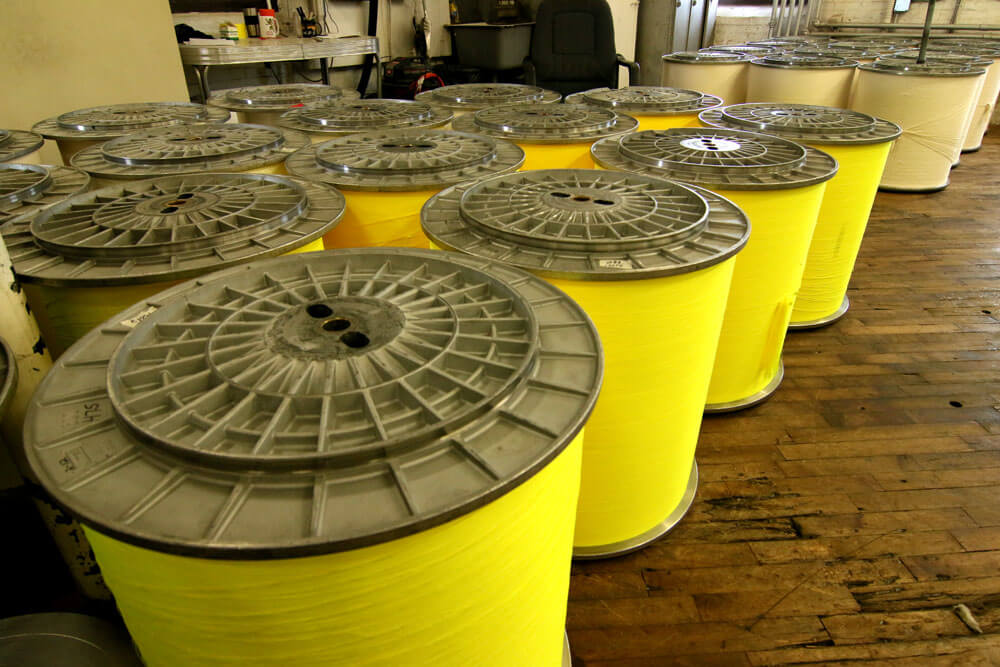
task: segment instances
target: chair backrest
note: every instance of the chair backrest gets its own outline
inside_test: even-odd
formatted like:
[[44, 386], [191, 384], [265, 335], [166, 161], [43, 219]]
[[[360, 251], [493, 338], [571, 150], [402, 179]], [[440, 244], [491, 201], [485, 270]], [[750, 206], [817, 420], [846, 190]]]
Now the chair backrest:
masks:
[[536, 70], [537, 85], [566, 94], [597, 87], [617, 87], [617, 71], [613, 19], [607, 0], [543, 0], [537, 10], [531, 45], [531, 59]]

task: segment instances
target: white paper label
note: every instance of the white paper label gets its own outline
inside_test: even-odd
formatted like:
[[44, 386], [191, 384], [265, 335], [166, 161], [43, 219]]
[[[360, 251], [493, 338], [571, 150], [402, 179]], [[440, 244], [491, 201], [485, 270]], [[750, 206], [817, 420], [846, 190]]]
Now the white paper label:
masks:
[[121, 321], [122, 325], [128, 328], [134, 328], [158, 309], [152, 306], [137, 314], [135, 317]]
[[618, 269], [633, 269], [633, 264], [630, 260], [620, 259], [603, 259], [598, 261], [599, 268]]

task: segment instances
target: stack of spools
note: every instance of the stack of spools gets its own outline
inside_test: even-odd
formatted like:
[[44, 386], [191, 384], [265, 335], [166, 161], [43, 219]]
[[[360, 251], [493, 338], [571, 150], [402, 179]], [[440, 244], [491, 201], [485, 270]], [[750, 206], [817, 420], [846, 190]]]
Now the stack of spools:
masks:
[[50, 165], [14, 163], [0, 163], [0, 225], [17, 216], [26, 215], [39, 211], [68, 197], [86, 190], [90, 179], [86, 173], [74, 168]]
[[356, 133], [307, 147], [288, 158], [287, 167], [291, 173], [301, 178], [333, 185], [343, 191], [347, 208], [343, 221], [325, 240], [326, 248], [384, 246], [427, 247], [427, 242], [420, 229], [419, 210], [429, 198], [444, 188], [458, 183], [516, 170], [524, 163], [524, 152], [517, 145], [487, 137], [442, 130], [390, 130], [388, 131]]
[[562, 661], [575, 506], [579, 489], [582, 428], [596, 401], [602, 373], [601, 343], [588, 316], [565, 294], [527, 273], [488, 261], [426, 250], [359, 249], [258, 262], [190, 281], [130, 307], [90, 333], [62, 357], [36, 393], [25, 429], [27, 455], [42, 484], [81, 520], [143, 661], [150, 667], [189, 665], [525, 665], [557, 667]]
[[65, 113], [36, 123], [32, 130], [48, 139], [56, 140], [64, 164], [69, 165], [72, 156], [81, 150], [130, 133], [151, 128], [193, 123], [222, 123], [230, 118], [229, 110], [198, 104], [174, 102], [152, 102], [111, 105], [81, 109]]
[[904, 192], [936, 192], [948, 186], [951, 167], [958, 161], [985, 76], [985, 70], [976, 66], [938, 62], [917, 63], [915, 58], [888, 58], [861, 67], [850, 108], [863, 113], [892, 121], [902, 127], [902, 134], [893, 145], [880, 185], [881, 189]]
[[35, 164], [40, 164], [39, 151], [44, 143], [43, 137], [32, 132], [10, 129], [0, 129], [0, 163], [13, 162]]
[[567, 104], [590, 104], [596, 106], [611, 108], [626, 114], [638, 121], [638, 129], [668, 129], [674, 127], [699, 127], [698, 114], [703, 111], [721, 106], [723, 102], [720, 98], [696, 91], [665, 87], [643, 86], [633, 86], [619, 89], [599, 88], [569, 95], [566, 99]]
[[457, 117], [489, 107], [504, 104], [531, 103], [550, 104], [559, 102], [563, 97], [560, 93], [535, 86], [505, 83], [485, 83], [481, 84], [462, 84], [446, 86], [417, 94], [415, 100], [443, 110], [450, 111]]
[[780, 102], [817, 105], [844, 108], [848, 105], [857, 62], [844, 58], [825, 56], [810, 56], [788, 53], [753, 59], [750, 64], [746, 102]]
[[670, 530], [685, 515], [698, 486], [694, 452], [736, 253], [745, 245], [750, 231], [747, 218], [730, 202], [708, 191], [648, 176], [590, 169], [522, 171], [448, 189], [430, 200], [421, 215], [425, 232], [436, 247], [499, 261], [542, 276], [575, 299], [593, 319], [604, 343], [607, 365], [604, 391], [586, 430], [583, 446], [583, 477], [576, 523], [574, 556], [587, 558], [612, 556], [638, 549]]
[[80, 151], [73, 156], [70, 164], [91, 174], [92, 187], [103, 187], [124, 181], [144, 179], [158, 176], [215, 172], [242, 172], [272, 174], [286, 174], [284, 161], [291, 153], [308, 145], [310, 139], [301, 132], [269, 126], [241, 124], [189, 124], [143, 130]]
[[113, 314], [181, 280], [236, 264], [281, 254], [322, 250], [321, 237], [334, 227], [345, 209], [342, 196], [332, 187], [272, 175], [200, 173], [192, 176], [174, 176], [135, 182], [84, 193], [47, 208], [34, 217], [21, 216], [2, 228], [18, 280], [24, 289], [44, 339], [54, 357]]
[[678, 52], [662, 55], [662, 85], [672, 87], [697, 90], [721, 98], [726, 105], [745, 102], [747, 87], [747, 77], [750, 57], [744, 54], [713, 50], [700, 52]]
[[979, 150], [996, 106], [997, 97], [1000, 92], [1000, 42], [991, 46], [974, 43], [941, 40], [930, 44], [928, 48], [933, 55], [946, 54], [954, 54], [990, 59], [993, 63], [988, 67], [983, 87], [975, 105], [971, 120], [962, 149], [963, 153], [974, 152]]
[[637, 120], [610, 107], [598, 107], [585, 104], [566, 104], [541, 106], [534, 104], [513, 104], [487, 108], [455, 119], [452, 124], [455, 130], [505, 139], [514, 142], [525, 151], [524, 169], [566, 168], [591, 168], [592, 164], [589, 151], [593, 142], [599, 139], [618, 136], [635, 130], [638, 124]]
[[846, 292], [881, 177], [892, 143], [901, 133], [895, 124], [853, 111], [817, 106], [775, 103], [749, 103], [703, 112], [700, 119], [708, 126], [761, 132], [793, 140], [826, 151], [838, 161], [839, 169], [836, 176], [828, 182], [802, 279], [789, 324], [792, 329], [814, 328], [832, 323], [845, 314], [849, 305]]
[[218, 91], [209, 97], [208, 104], [236, 112], [236, 122], [271, 125], [277, 124], [281, 115], [291, 108], [299, 105], [322, 100], [345, 99], [358, 99], [361, 95], [355, 90], [337, 88], [321, 84], [277, 84], [226, 89]]
[[401, 129], [429, 129], [443, 127], [453, 119], [451, 112], [419, 102], [390, 99], [352, 100], [351, 101], [337, 100], [310, 103], [286, 112], [282, 115], [278, 124], [283, 127], [304, 132], [309, 135], [313, 143], [320, 143], [339, 136], [367, 131]]
[[699, 50], [699, 52], [713, 53], [724, 52], [734, 53], [746, 55], [752, 58], [762, 57], [767, 55], [779, 53], [785, 49], [776, 47], [745, 44], [739, 44], [735, 45], [726, 45], [707, 47]]
[[709, 188], [738, 205], [747, 214], [754, 229], [746, 248], [737, 259], [707, 402], [706, 411], [717, 412], [742, 409], [764, 401], [776, 390], [783, 376], [781, 351], [827, 182], [837, 171], [836, 161], [824, 152], [778, 137], [733, 130], [680, 128], [663, 131], [645, 131], [595, 143], [593, 151], [595, 161], [600, 167], [656, 175]]

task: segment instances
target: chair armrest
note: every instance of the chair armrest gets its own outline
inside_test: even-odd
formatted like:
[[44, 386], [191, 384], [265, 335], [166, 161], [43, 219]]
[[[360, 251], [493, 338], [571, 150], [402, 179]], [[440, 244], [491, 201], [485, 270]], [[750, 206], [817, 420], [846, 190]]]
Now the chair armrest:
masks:
[[537, 75], [533, 62], [529, 56], [524, 58], [522, 65], [525, 76], [525, 83], [528, 85], [536, 85]]
[[628, 70], [629, 77], [628, 81], [628, 85], [637, 85], [639, 82], [639, 75], [640, 67], [637, 62], [627, 60], [625, 57], [620, 54], [616, 54], [616, 61], [619, 66], [626, 67]]

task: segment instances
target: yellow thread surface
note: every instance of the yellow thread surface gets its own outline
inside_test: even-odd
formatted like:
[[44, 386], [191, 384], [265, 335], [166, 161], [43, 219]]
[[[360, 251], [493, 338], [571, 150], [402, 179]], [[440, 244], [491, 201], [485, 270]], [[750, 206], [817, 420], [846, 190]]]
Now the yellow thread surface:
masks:
[[[165, 281], [131, 286], [85, 287], [53, 287], [29, 283], [22, 284], [44, 340], [53, 358], [57, 357], [92, 329], [128, 307], [174, 285], [178, 281]], [[288, 253], [292, 254], [323, 250], [322, 239], [316, 239], [308, 244]]]
[[662, 86], [693, 90], [721, 98], [726, 105], [742, 103], [746, 101], [749, 62], [703, 64], [693, 63], [688, 64], [663, 61]]
[[346, 208], [340, 223], [323, 237], [325, 248], [377, 247], [388, 246], [427, 248], [428, 241], [422, 231], [419, 217], [421, 208], [428, 199], [437, 193], [439, 188], [415, 191], [368, 191], [340, 190], [346, 199]]
[[701, 124], [698, 118], [698, 112], [694, 112], [690, 114], [666, 115], [661, 115], [630, 113], [632, 117], [639, 121], [638, 131], [660, 129], [668, 129], [682, 127], [700, 127]]
[[690, 475], [718, 337], [735, 261], [730, 259], [706, 269], [685, 274], [647, 280], [622, 282], [548, 280], [575, 299], [593, 320], [603, 341], [606, 361], [603, 390], [587, 426], [583, 453], [583, 472], [574, 543], [578, 547], [609, 545], [637, 537], [661, 523], [680, 503]]
[[794, 189], [762, 191], [713, 190], [735, 203], [749, 216], [752, 230], [749, 241], [737, 258], [707, 401], [712, 404], [741, 401], [763, 390], [778, 373], [783, 343], [826, 185], [822, 183]]
[[90, 528], [86, 531], [130, 632], [148, 667], [209, 667], [244, 665], [284, 667], [354, 666], [507, 667], [512, 665], [558, 667], [561, 663], [575, 508], [579, 486], [582, 433], [560, 455], [528, 481], [485, 506], [449, 522], [411, 536], [365, 548], [314, 557], [266, 561], [207, 560], [160, 553], [114, 540]]
[[852, 145], [811, 145], [832, 155], [840, 165], [838, 173], [828, 182], [804, 270], [801, 287], [796, 298], [790, 321], [793, 324], [825, 319], [836, 313], [841, 307], [862, 241], [879, 183], [892, 143], [885, 142], [878, 144]]
[[520, 170], [550, 169], [593, 168], [594, 164], [591, 158], [590, 151], [593, 141], [584, 141], [575, 143], [545, 144], [517, 143], [525, 151], [525, 160]]
[[249, 170], [244, 173], [276, 174], [281, 175], [286, 175], [288, 174], [283, 161]]

